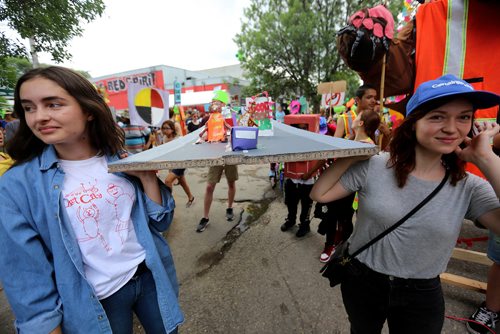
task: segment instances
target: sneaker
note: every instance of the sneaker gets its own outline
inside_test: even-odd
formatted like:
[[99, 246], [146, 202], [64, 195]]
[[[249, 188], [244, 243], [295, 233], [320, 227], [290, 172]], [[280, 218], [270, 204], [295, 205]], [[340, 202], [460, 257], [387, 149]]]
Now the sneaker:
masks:
[[202, 218], [199, 223], [197, 227], [196, 232], [203, 232], [206, 228], [209, 223], [209, 219], [205, 218]]
[[284, 232], [287, 231], [292, 228], [295, 224], [295, 222], [292, 222], [287, 219], [286, 219], [284, 224], [282, 224], [280, 228], [282, 229], [280, 230]]
[[481, 305], [473, 314], [469, 319], [473, 321], [468, 321], [466, 325], [469, 332], [475, 334], [483, 334], [495, 332], [495, 324], [498, 319], [498, 313], [490, 310], [486, 307], [484, 301]]
[[232, 221], [234, 217], [233, 208], [227, 208], [226, 211], [226, 218], [228, 221]]
[[310, 228], [309, 224], [301, 224], [300, 223], [299, 228], [296, 233], [296, 237], [300, 238], [304, 236], [310, 232]]
[[323, 251], [320, 256], [320, 262], [325, 263], [329, 261], [331, 257], [331, 256], [335, 250], [335, 245], [326, 245], [325, 243], [325, 247]]

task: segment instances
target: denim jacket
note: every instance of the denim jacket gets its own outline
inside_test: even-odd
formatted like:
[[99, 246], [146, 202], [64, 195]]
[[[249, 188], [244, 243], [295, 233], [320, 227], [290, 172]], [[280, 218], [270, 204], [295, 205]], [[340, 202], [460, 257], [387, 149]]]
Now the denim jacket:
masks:
[[[73, 230], [62, 201], [61, 191], [65, 173], [59, 166], [54, 146], [48, 146], [41, 155], [30, 161], [10, 169], [0, 179], [0, 277], [8, 299], [16, 317], [15, 326], [19, 333], [48, 333], [60, 324], [64, 333], [112, 333], [107, 317], [89, 282], [85, 278], [81, 254]], [[178, 285], [172, 256], [168, 245], [160, 232], [166, 230], [172, 222], [175, 204], [172, 196], [165, 186], [161, 184], [162, 206], [155, 203], [144, 194], [139, 181], [120, 172], [119, 175], [129, 179], [134, 186], [137, 199], [132, 211], [132, 219], [138, 240], [146, 251], [146, 265], [151, 271], [155, 281], [160, 309], [165, 328], [170, 332], [184, 321], [178, 302]], [[108, 161], [116, 161], [119, 157], [107, 157]]]

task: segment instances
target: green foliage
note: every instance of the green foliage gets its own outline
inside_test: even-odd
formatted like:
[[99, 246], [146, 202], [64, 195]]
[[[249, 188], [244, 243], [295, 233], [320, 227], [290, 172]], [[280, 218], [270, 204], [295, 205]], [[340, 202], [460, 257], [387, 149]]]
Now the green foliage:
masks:
[[[15, 86], [17, 81], [23, 74], [32, 69], [32, 64], [27, 58], [17, 57], [7, 57], [3, 58], [0, 58], [0, 87], [8, 88], [13, 89]], [[75, 70], [79, 73], [86, 78], [90, 80], [91, 76], [88, 72], [80, 70]], [[44, 64], [40, 64], [40, 67], [46, 67], [52, 65]]]
[[0, 109], [2, 109], [8, 106], [8, 102], [6, 98], [4, 96], [0, 96]]
[[[61, 62], [71, 56], [66, 50], [67, 43], [75, 36], [80, 36], [83, 30], [80, 25], [84, 22], [90, 22], [97, 16], [101, 16], [105, 8], [103, 0], [46, 0], [42, 1], [34, 0], [0, 0], [0, 22], [17, 32], [22, 39], [33, 38], [35, 43], [34, 52], [49, 52], [55, 62]], [[10, 56], [17, 57], [27, 57], [29, 52], [19, 40], [8, 37], [6, 31], [0, 31], [0, 59]]]
[[358, 75], [346, 67], [342, 62], [336, 46], [336, 32], [345, 25], [349, 16], [359, 9], [376, 5], [381, 2], [374, 0], [357, 1], [321, 0], [252, 0], [250, 6], [245, 9], [241, 32], [234, 37], [239, 49], [239, 58], [251, 84], [243, 93], [250, 95], [266, 90], [274, 97], [285, 96], [292, 97], [304, 95], [317, 106], [320, 99], [316, 92], [318, 83], [344, 79], [348, 81], [348, 89], [347, 96], [352, 96], [359, 83]]
[[27, 58], [15, 57], [6, 57], [0, 59], [0, 87], [14, 88], [18, 78], [33, 67], [31, 63]]

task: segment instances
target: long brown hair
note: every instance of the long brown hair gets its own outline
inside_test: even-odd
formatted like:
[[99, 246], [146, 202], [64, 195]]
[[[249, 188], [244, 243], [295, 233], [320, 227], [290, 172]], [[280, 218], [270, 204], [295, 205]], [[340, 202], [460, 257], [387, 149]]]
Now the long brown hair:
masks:
[[363, 123], [363, 127], [365, 132], [369, 138], [370, 138], [375, 142], [376, 142], [375, 135], [375, 133], [378, 128], [380, 124], [380, 117], [378, 113], [373, 111], [367, 110], [363, 110], [365, 111], [361, 111], [360, 119]]
[[[390, 156], [388, 163], [388, 168], [394, 168], [395, 174], [397, 180], [398, 186], [402, 188], [406, 183], [409, 174], [414, 170], [416, 163], [415, 149], [417, 145], [415, 129], [416, 122], [425, 116], [428, 112], [437, 108], [451, 101], [454, 98], [445, 98], [437, 101], [411, 113], [394, 132], [389, 148]], [[451, 178], [450, 185], [456, 186], [457, 182], [466, 177], [465, 166], [465, 162], [458, 158], [457, 154], [453, 152], [442, 156], [442, 162], [449, 171]], [[471, 129], [472, 127], [473, 121], [471, 121]]]
[[101, 154], [113, 155], [118, 153], [123, 150], [124, 140], [124, 135], [115, 122], [109, 108], [92, 83], [75, 71], [62, 67], [52, 66], [50, 67], [34, 69], [21, 76], [16, 85], [14, 95], [14, 109], [19, 118], [20, 124], [17, 132], [7, 146], [7, 151], [12, 158], [16, 161], [16, 165], [30, 160], [40, 155], [47, 145], [43, 141], [36, 137], [28, 126], [26, 122], [24, 109], [21, 104], [20, 89], [23, 83], [34, 78], [44, 78], [53, 81], [68, 92], [77, 101], [84, 113], [94, 116], [88, 124], [90, 142], [93, 147], [99, 150]]

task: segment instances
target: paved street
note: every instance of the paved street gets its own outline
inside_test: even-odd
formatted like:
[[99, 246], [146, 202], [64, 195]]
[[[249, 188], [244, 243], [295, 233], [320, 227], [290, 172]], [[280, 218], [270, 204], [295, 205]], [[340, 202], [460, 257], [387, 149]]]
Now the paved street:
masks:
[[[268, 165], [256, 166], [239, 166], [240, 179], [237, 183], [235, 221], [228, 223], [224, 217], [227, 195], [227, 188], [224, 177], [216, 189], [210, 217], [210, 224], [203, 233], [196, 233], [195, 229], [202, 213], [206, 168], [187, 170], [187, 178], [196, 199], [194, 204], [190, 209], [185, 208], [186, 197], [179, 185], [174, 187], [177, 206], [174, 222], [167, 235], [175, 259], [180, 285], [180, 300], [187, 321], [179, 328], [181, 333], [349, 333], [349, 326], [342, 302], [339, 288], [330, 288], [327, 280], [318, 273], [322, 265], [318, 259], [324, 243], [324, 237], [316, 233], [318, 219], [312, 221], [312, 232], [300, 240], [295, 237], [294, 231], [282, 233], [279, 228], [284, 219], [286, 211], [279, 189], [271, 190], [267, 177]], [[445, 285], [446, 314], [458, 317], [467, 317], [481, 301], [484, 295]], [[459, 261], [451, 261], [448, 271], [470, 277], [485, 280], [487, 270], [485, 266], [465, 264]], [[13, 333], [12, 320], [6, 301], [1, 299], [0, 322], [1, 333]], [[443, 333], [467, 333], [462, 323], [446, 319]], [[471, 223], [466, 223], [462, 233], [468, 237], [486, 235], [485, 231], [474, 228]], [[475, 244], [476, 249], [484, 251], [486, 244]], [[142, 332], [138, 325], [136, 333]]]

